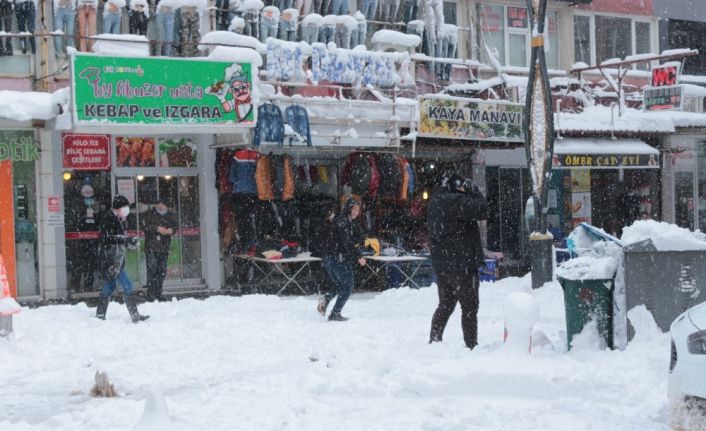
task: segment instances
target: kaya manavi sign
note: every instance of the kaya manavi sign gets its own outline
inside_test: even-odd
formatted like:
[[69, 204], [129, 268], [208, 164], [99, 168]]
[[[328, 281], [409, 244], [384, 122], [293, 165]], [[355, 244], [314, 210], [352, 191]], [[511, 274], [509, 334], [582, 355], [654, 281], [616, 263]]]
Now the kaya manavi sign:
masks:
[[522, 130], [523, 106], [515, 103], [502, 103], [476, 99], [451, 98], [443, 97], [427, 97], [420, 98], [420, 113], [419, 136], [426, 137], [488, 141], [494, 141], [523, 142], [524, 136]]
[[253, 104], [253, 68], [251, 63], [238, 63], [192, 59], [156, 58], [108, 57], [86, 54], [72, 55], [72, 98], [74, 122], [79, 125], [149, 125], [156, 126], [193, 125], [251, 127], [255, 124], [256, 109]]

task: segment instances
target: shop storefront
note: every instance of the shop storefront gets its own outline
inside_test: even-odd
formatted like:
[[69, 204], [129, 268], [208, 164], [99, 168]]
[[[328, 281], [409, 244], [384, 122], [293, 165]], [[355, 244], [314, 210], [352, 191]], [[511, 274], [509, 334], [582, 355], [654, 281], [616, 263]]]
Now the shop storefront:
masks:
[[[113, 197], [118, 194], [125, 196], [131, 204], [127, 222], [127, 233], [141, 238], [137, 249], [128, 251], [125, 270], [138, 287], [146, 284], [147, 274], [144, 235], [146, 215], [158, 201], [164, 202], [176, 221], [177, 227], [171, 239], [164, 288], [166, 292], [221, 288], [217, 227], [218, 201], [215, 180], [215, 133], [241, 135], [255, 124], [256, 108], [251, 99], [254, 64], [223, 61], [108, 57], [77, 55], [73, 60], [73, 78], [72, 97], [73, 129], [61, 135], [63, 165], [67, 283], [71, 296], [94, 295], [102, 285], [95, 263], [99, 237], [98, 226], [103, 212], [109, 210]], [[191, 72], [187, 75], [182, 72], [186, 67]]]
[[622, 228], [639, 219], [659, 219], [661, 210], [660, 171], [660, 151], [642, 141], [634, 139], [589, 139], [565, 138], [555, 141], [551, 183], [549, 192], [547, 223], [556, 240], [561, 240], [578, 224], [586, 222], [603, 229], [608, 233], [619, 237], [622, 233]]
[[38, 196], [37, 192], [38, 174], [39, 146], [35, 139], [35, 130], [6, 130], [0, 131], [0, 251], [3, 258], [12, 293], [17, 297], [30, 298], [40, 294], [39, 285], [38, 224]]
[[706, 230], [706, 136], [675, 134], [664, 139], [666, 148], [663, 191], [664, 201], [663, 215], [664, 220], [692, 230], [698, 229], [702, 231]]
[[434, 148], [454, 151], [450, 160], [457, 162], [451, 164], [455, 171], [471, 177], [486, 195], [489, 208], [489, 217], [486, 225], [485, 240], [487, 251], [500, 253], [504, 256], [503, 271], [513, 272], [524, 265], [525, 255], [525, 244], [529, 233], [522, 230], [525, 204], [530, 192], [530, 184], [523, 144], [522, 122], [523, 108], [521, 104], [502, 101], [426, 95], [420, 98], [420, 116], [418, 148], [422, 155]]

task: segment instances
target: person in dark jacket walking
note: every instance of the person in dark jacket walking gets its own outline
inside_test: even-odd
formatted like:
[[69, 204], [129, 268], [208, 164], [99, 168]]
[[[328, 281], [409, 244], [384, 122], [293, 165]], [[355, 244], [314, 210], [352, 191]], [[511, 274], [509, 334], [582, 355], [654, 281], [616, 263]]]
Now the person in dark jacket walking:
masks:
[[484, 254], [477, 222], [487, 218], [488, 207], [484, 196], [471, 182], [455, 174], [445, 179], [446, 184], [432, 197], [428, 209], [427, 222], [430, 236], [432, 265], [437, 276], [439, 303], [432, 319], [431, 327], [430, 342], [440, 342], [446, 325], [458, 301], [461, 305], [462, 315], [462, 327], [465, 344], [472, 349], [477, 345], [477, 316], [479, 305], [478, 291], [479, 287], [478, 268], [484, 263]]
[[320, 299], [316, 309], [320, 314], [325, 315], [328, 306], [334, 297], [338, 297], [328, 319], [332, 321], [344, 321], [349, 320], [340, 313], [351, 294], [354, 284], [353, 265], [357, 263], [362, 266], [366, 266], [366, 261], [361, 252], [363, 238], [354, 220], [361, 214], [360, 204], [350, 198], [346, 203], [343, 210], [332, 222], [331, 237], [329, 252], [322, 255], [324, 268], [336, 286]]
[[96, 313], [97, 318], [105, 320], [108, 305], [112, 294], [118, 283], [122, 285], [124, 301], [134, 324], [149, 318], [149, 316], [139, 314], [135, 300], [132, 294], [132, 284], [124, 268], [125, 262], [125, 247], [135, 248], [138, 242], [138, 238], [126, 236], [124, 223], [129, 213], [129, 202], [123, 195], [116, 195], [112, 203], [112, 208], [106, 211], [101, 220], [99, 227], [100, 234], [99, 245], [99, 254], [101, 273], [105, 281], [100, 297]]
[[162, 287], [164, 279], [166, 275], [167, 264], [170, 248], [171, 238], [177, 230], [177, 222], [162, 198], [158, 198], [155, 202], [153, 208], [146, 213], [142, 219], [143, 230], [145, 235], [145, 245], [147, 276], [147, 299], [162, 301]]

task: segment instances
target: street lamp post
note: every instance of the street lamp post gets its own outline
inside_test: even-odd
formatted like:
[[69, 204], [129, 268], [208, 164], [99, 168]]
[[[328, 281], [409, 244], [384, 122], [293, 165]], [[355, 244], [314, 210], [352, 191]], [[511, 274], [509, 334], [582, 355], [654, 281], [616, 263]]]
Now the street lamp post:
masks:
[[550, 88], [546, 65], [544, 33], [547, 0], [527, 0], [528, 14], [532, 34], [531, 43], [531, 59], [526, 97], [525, 113], [523, 123], [528, 164], [533, 187], [532, 193], [535, 211], [535, 223], [534, 230], [530, 235], [529, 247], [532, 273], [532, 287], [536, 289], [553, 278], [552, 234], [547, 231], [547, 197], [554, 140], [553, 113]]

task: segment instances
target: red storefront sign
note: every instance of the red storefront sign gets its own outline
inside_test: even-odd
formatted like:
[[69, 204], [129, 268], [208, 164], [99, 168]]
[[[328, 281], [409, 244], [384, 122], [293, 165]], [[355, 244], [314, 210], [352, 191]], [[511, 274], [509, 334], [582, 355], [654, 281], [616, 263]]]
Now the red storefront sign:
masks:
[[652, 68], [651, 81], [651, 85], [654, 87], [668, 86], [672, 86], [677, 84], [678, 71], [678, 67], [674, 65], [668, 66], [661, 66]]
[[109, 170], [111, 165], [110, 150], [110, 135], [71, 134], [67, 133], [63, 135], [63, 165], [64, 169], [77, 170]]

